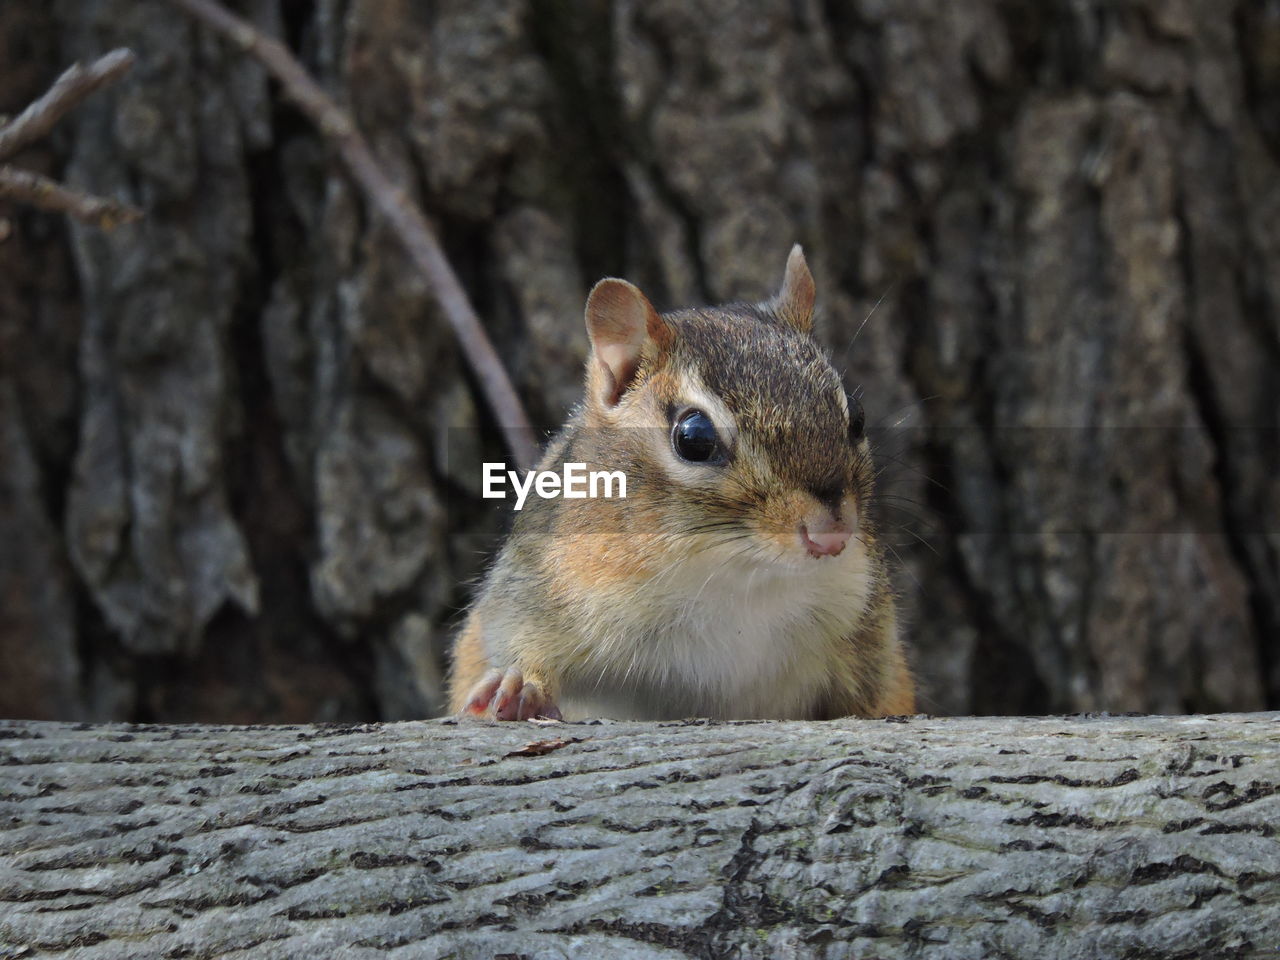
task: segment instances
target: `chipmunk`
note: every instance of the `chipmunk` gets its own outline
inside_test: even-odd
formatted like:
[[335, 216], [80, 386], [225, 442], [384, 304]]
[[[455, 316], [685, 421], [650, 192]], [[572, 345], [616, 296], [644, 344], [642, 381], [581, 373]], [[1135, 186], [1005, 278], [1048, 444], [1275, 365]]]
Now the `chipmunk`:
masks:
[[816, 286], [798, 243], [788, 257], [781, 292], [762, 304], [736, 304], [659, 314], [639, 289], [623, 279], [604, 278], [591, 290], [584, 313], [590, 343], [584, 399], [545, 452], [540, 471], [577, 463], [625, 472], [627, 498], [539, 499], [526, 502], [455, 643], [450, 685], [452, 711], [504, 719], [609, 717], [617, 719], [870, 717], [914, 713], [913, 683], [900, 641], [886, 562], [867, 514], [875, 476], [862, 411], [811, 334]]

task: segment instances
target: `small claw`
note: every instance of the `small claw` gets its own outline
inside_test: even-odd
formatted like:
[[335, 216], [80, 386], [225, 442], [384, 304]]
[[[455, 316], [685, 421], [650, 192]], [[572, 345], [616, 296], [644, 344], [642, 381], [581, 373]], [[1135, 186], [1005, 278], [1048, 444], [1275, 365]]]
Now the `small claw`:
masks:
[[499, 720], [511, 720], [518, 719], [517, 713], [520, 705], [521, 694], [524, 684], [522, 672], [516, 668], [509, 668], [504, 674], [490, 707], [493, 716]]
[[545, 694], [538, 683], [524, 680], [522, 672], [516, 668], [509, 668], [505, 672], [497, 669], [490, 670], [469, 692], [463, 713], [501, 720], [527, 720], [540, 717], [555, 720], [563, 719], [560, 710]]
[[487, 672], [481, 680], [474, 685], [468, 693], [467, 700], [462, 712], [480, 717], [487, 713], [503, 680], [503, 674], [501, 670], [494, 669]]
[[529, 720], [540, 718], [555, 720], [561, 720], [562, 716], [558, 707], [546, 697], [540, 687], [535, 683], [526, 684], [521, 694], [519, 706], [517, 712], [517, 718], [521, 720]]

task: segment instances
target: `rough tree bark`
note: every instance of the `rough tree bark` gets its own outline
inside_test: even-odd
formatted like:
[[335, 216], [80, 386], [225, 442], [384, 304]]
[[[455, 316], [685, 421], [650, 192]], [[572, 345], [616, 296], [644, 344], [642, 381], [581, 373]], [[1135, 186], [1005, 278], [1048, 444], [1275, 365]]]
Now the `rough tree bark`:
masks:
[[863, 957], [1210, 958], [1276, 957], [1280, 900], [1280, 714], [1183, 718], [911, 719], [819, 723], [485, 725], [444, 721], [381, 725], [251, 728], [0, 723], [0, 955], [96, 958], [200, 956], [629, 957]]
[[[806, 244], [825, 308], [824, 336], [862, 396], [881, 432], [887, 520], [901, 524], [902, 590], [926, 707], [936, 712], [1210, 711], [1280, 705], [1280, 407], [1280, 13], [1268, 0], [894, 0], [720, 2], [507, 0], [245, 0], [233, 6], [287, 41], [357, 117], [382, 161], [428, 210], [537, 421], [554, 426], [577, 393], [584, 292], [605, 273], [631, 277], [662, 307], [768, 293], [793, 240]], [[157, 1], [70, 0], [0, 5], [0, 110], [16, 110], [73, 60], [128, 44], [141, 58], [129, 80], [86, 106], [21, 164], [146, 209], [146, 221], [104, 237], [27, 210], [0, 216], [0, 459], [0, 713], [37, 717], [255, 720], [420, 717], [437, 709], [443, 640], [502, 519], [477, 498], [480, 461], [502, 455], [422, 282], [302, 119], [277, 101], [260, 68]]]

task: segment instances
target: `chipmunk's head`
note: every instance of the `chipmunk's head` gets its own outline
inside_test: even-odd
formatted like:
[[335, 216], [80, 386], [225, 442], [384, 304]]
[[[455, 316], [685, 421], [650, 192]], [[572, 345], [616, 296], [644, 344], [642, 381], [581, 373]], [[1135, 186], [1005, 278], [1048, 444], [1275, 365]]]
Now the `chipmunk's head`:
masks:
[[873, 477], [861, 406], [847, 395], [839, 375], [811, 334], [816, 287], [798, 244], [790, 252], [780, 292], [768, 302], [683, 310], [660, 316], [640, 290], [622, 279], [604, 279], [593, 288], [586, 306], [586, 324], [591, 341], [584, 422], [593, 460], [627, 472], [631, 485], [628, 496], [641, 498], [649, 521], [693, 551], [709, 547], [728, 548], [745, 557], [792, 565], [827, 564], [868, 538], [865, 514]]

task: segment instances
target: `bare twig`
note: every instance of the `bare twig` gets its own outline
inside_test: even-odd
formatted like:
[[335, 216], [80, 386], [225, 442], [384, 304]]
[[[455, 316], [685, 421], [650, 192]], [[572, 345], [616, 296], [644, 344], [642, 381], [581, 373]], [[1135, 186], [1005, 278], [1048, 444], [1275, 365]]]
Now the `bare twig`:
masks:
[[143, 217], [142, 211], [110, 199], [96, 196], [71, 189], [37, 173], [8, 166], [0, 166], [0, 198], [16, 200], [43, 209], [70, 214], [79, 220], [104, 230], [110, 230], [121, 224], [135, 222]]
[[311, 119], [325, 138], [331, 142], [370, 202], [384, 215], [425, 278], [440, 307], [449, 322], [503, 432], [512, 457], [522, 469], [532, 467], [539, 453], [528, 418], [506, 371], [467, 296], [425, 218], [403, 190], [388, 177], [349, 114], [339, 106], [319, 87], [285, 45], [260, 31], [211, 0], [167, 0], [231, 41], [237, 48], [258, 60], [281, 84], [286, 95]]
[[110, 52], [86, 67], [77, 63], [64, 72], [44, 95], [30, 105], [18, 116], [0, 128], [0, 160], [8, 159], [24, 147], [45, 137], [63, 116], [99, 88], [120, 78], [132, 67], [137, 59], [131, 50], [121, 48]]
[[[8, 159], [25, 147], [47, 136], [61, 118], [96, 90], [120, 78], [132, 67], [137, 58], [131, 51], [120, 47], [86, 66], [77, 63], [65, 71], [45, 94], [32, 103], [17, 117], [0, 126], [0, 160]], [[142, 212], [130, 206], [70, 188], [40, 174], [0, 164], [0, 198], [23, 202], [43, 209], [67, 213], [82, 221], [106, 230], [141, 219]]]

